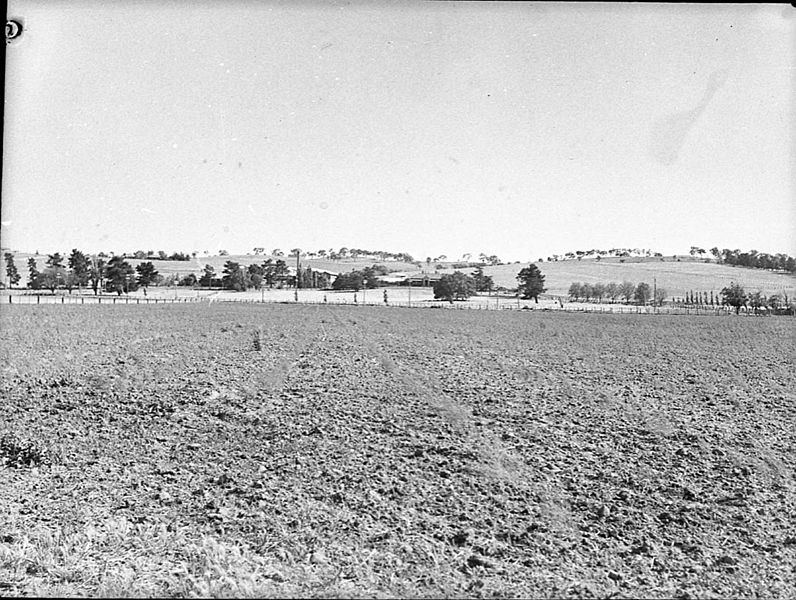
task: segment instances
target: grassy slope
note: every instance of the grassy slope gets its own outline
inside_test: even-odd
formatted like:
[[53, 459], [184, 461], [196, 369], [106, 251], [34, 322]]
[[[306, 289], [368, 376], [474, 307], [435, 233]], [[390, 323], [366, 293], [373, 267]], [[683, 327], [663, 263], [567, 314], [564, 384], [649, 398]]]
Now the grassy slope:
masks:
[[[653, 278], [657, 278], [657, 285], [665, 289], [669, 297], [683, 297], [688, 291], [718, 292], [732, 281], [740, 282], [748, 292], [761, 291], [766, 294], [787, 292], [790, 297], [796, 296], [796, 276], [774, 273], [763, 270], [727, 266], [682, 259], [680, 263], [668, 257], [665, 261], [653, 260], [621, 263], [616, 260], [603, 260], [599, 262], [592, 260], [535, 263], [545, 276], [549, 294], [566, 295], [572, 282], [591, 283], [607, 283], [628, 280], [634, 283], [647, 282], [652, 286]], [[516, 287], [516, 274], [529, 263], [520, 263], [484, 268], [485, 275], [491, 275], [497, 286]]]

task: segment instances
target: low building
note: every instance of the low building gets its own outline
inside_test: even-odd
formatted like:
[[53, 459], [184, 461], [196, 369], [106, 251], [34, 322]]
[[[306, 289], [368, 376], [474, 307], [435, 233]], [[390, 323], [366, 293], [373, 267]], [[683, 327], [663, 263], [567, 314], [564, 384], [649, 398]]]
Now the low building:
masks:
[[442, 278], [443, 274], [432, 272], [420, 272], [418, 273], [408, 274], [401, 285], [407, 285], [415, 287], [431, 287]]

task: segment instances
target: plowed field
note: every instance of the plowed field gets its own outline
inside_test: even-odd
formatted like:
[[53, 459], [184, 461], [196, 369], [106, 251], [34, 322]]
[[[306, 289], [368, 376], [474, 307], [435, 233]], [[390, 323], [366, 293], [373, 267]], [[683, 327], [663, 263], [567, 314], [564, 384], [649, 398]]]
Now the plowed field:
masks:
[[199, 304], [162, 306], [10, 306], [0, 309], [0, 594], [226, 596], [717, 597], [796, 597], [796, 392], [794, 319], [426, 310], [375, 307]]

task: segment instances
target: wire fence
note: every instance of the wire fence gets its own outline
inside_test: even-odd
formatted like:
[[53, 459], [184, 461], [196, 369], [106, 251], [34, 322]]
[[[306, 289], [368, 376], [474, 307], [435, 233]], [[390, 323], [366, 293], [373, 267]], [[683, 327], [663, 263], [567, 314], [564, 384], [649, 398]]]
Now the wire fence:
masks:
[[82, 295], [78, 296], [60, 295], [24, 294], [9, 294], [4, 302], [10, 304], [18, 304], [31, 305], [35, 304], [56, 305], [102, 305], [131, 304], [177, 304], [202, 302], [202, 298], [185, 297], [167, 298], [147, 298], [123, 296], [96, 296]]
[[[281, 298], [259, 298], [218, 295], [191, 297], [187, 296], [170, 298], [160, 297], [151, 298], [143, 297], [115, 296], [24, 294], [8, 294], [3, 302], [8, 304], [25, 305], [152, 305], [211, 303], [277, 304], [369, 306], [380, 306], [396, 308], [418, 308], [475, 311], [532, 311], [601, 314], [619, 314], [725, 316], [736, 314], [735, 308], [727, 306], [695, 306], [679, 305], [647, 306], [616, 304], [597, 305], [593, 304], [580, 305], [576, 303], [559, 301], [545, 304], [522, 303], [508, 297], [494, 301], [474, 302], [456, 302], [420, 300], [412, 301], [361, 301], [331, 296], [331, 300], [306, 299], [288, 300]], [[764, 308], [757, 310], [743, 306], [738, 314], [742, 316], [767, 316], [776, 313]]]
[[[517, 304], [515, 300], [507, 298], [501, 303], [479, 303], [436, 301], [395, 301], [383, 302], [349, 301], [345, 299], [335, 299], [331, 301], [305, 300], [263, 299], [224, 297], [207, 298], [209, 302], [267, 304], [338, 305], [357, 306], [382, 306], [398, 308], [423, 308], [472, 311], [488, 310], [493, 311], [530, 311], [602, 314], [638, 314], [653, 315], [657, 314], [709, 316], [725, 316], [737, 314], [735, 308], [726, 306], [645, 306], [616, 304], [579, 306], [573, 303], [558, 305]], [[752, 308], [742, 308], [738, 314], [745, 316], [766, 316], [771, 312], [763, 309], [755, 312]]]

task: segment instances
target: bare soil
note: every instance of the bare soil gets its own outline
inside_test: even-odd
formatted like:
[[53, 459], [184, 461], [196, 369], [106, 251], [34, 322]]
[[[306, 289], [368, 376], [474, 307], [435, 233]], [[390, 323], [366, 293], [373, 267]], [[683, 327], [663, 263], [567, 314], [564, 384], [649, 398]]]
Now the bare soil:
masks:
[[796, 322], [792, 319], [415, 310], [384, 307], [198, 304], [161, 306], [12, 306], [0, 308], [0, 594], [209, 596], [222, 595], [405, 597], [796, 597], [796, 377], [793, 370]]

